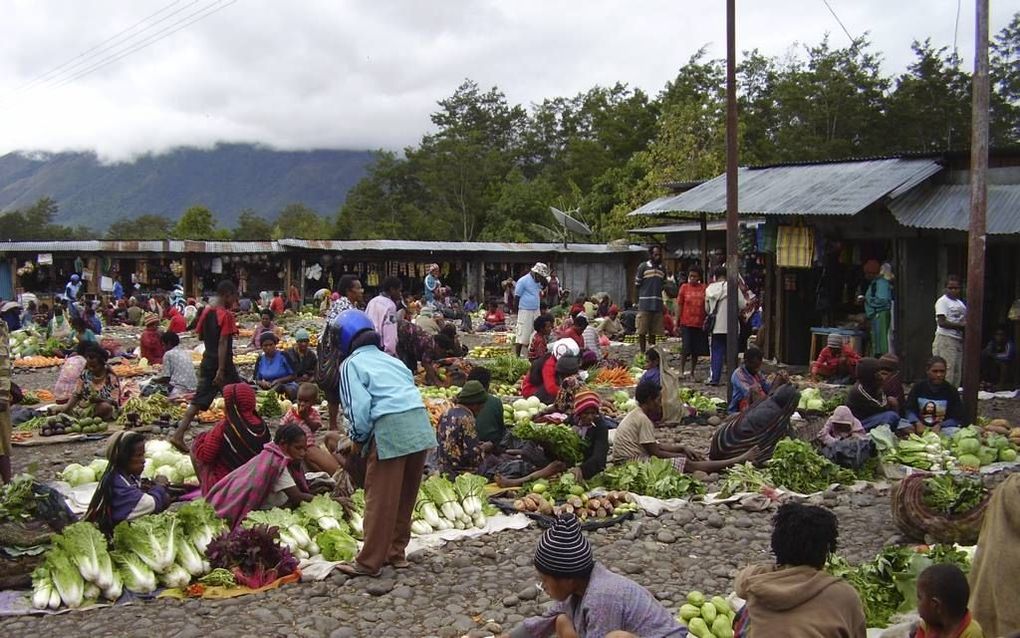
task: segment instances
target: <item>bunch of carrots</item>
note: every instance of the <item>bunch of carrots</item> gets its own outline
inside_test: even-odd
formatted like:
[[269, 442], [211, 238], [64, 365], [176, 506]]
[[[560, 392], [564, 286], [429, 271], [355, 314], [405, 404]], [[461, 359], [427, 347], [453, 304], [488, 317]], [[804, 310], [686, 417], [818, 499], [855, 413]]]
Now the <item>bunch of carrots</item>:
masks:
[[617, 367], [615, 368], [600, 368], [594, 376], [593, 384], [598, 385], [609, 385], [615, 387], [620, 387], [629, 386], [634, 384], [634, 380], [629, 370], [623, 367]]

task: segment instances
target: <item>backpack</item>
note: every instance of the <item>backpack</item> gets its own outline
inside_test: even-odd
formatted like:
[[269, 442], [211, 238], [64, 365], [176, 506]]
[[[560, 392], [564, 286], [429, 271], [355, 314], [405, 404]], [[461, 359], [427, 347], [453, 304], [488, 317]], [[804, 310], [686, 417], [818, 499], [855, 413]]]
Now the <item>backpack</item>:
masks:
[[320, 337], [316, 346], [317, 361], [315, 377], [315, 382], [320, 388], [334, 392], [338, 391], [340, 378], [340, 366], [342, 358], [338, 344], [334, 344], [334, 334], [327, 326]]

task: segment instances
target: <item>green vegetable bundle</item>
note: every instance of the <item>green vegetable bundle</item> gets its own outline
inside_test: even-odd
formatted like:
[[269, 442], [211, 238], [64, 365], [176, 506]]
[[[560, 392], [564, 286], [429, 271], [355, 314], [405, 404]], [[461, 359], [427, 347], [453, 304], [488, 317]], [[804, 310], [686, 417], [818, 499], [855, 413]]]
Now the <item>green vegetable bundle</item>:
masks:
[[681, 387], [678, 391], [679, 398], [686, 404], [694, 408], [700, 412], [715, 413], [718, 411], [720, 403], [715, 400], [688, 387]]
[[528, 360], [514, 356], [499, 356], [486, 366], [490, 371], [492, 375], [492, 381], [498, 383], [516, 384], [524, 374], [528, 372], [530, 365]]
[[661, 499], [679, 498], [702, 495], [706, 492], [704, 485], [689, 475], [677, 471], [669, 460], [657, 458], [651, 458], [646, 460], [628, 462], [612, 466], [594, 478], [591, 483], [608, 489], [626, 491]]
[[34, 480], [32, 476], [27, 474], [18, 474], [8, 483], [0, 488], [0, 522], [25, 520], [33, 517], [36, 511], [36, 501], [46, 498], [34, 491]]
[[264, 418], [275, 418], [283, 416], [283, 411], [278, 397], [278, 393], [274, 390], [268, 390], [257, 392], [257, 413]]
[[822, 456], [806, 441], [795, 439], [784, 439], [777, 444], [772, 457], [767, 464], [767, 471], [773, 485], [785, 488], [803, 494], [808, 494], [824, 490], [834, 483], [852, 483], [856, 478], [853, 472], [838, 466]]
[[554, 424], [536, 424], [527, 422], [517, 426], [513, 430], [513, 436], [520, 439], [536, 442], [542, 446], [545, 451], [556, 459], [573, 466], [579, 464], [584, 458], [584, 442], [580, 437], [570, 426]]
[[885, 628], [894, 614], [915, 610], [917, 606], [916, 593], [916, 580], [920, 573], [930, 565], [938, 563], [954, 563], [965, 572], [969, 570], [969, 559], [965, 553], [947, 545], [935, 545], [920, 553], [909, 547], [888, 547], [882, 550], [873, 561], [853, 567], [841, 557], [832, 555], [826, 568], [830, 573], [847, 581], [857, 591], [862, 602], [868, 627]]
[[750, 462], [732, 466], [726, 470], [722, 488], [719, 493], [719, 498], [727, 498], [735, 493], [748, 492], [757, 493], [763, 488], [772, 486], [771, 479], [768, 474], [758, 469]]
[[155, 422], [165, 415], [172, 421], [179, 420], [185, 411], [180, 405], [171, 402], [165, 395], [156, 393], [148, 396], [136, 396], [129, 399], [121, 408], [115, 423], [122, 426], [127, 425], [128, 421], [128, 415], [134, 413], [139, 415], [139, 422], [143, 424]]
[[980, 478], [969, 476], [940, 475], [928, 477], [923, 480], [923, 501], [926, 506], [935, 511], [947, 515], [953, 515], [970, 511], [979, 506], [988, 494]]

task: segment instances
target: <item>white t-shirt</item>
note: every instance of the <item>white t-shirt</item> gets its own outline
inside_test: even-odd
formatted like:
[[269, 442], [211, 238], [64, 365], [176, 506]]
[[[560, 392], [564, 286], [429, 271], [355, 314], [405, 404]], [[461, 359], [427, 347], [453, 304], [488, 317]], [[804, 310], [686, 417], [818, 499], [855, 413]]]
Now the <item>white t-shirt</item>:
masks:
[[285, 490], [296, 486], [296, 482], [290, 472], [285, 469], [274, 483], [271, 491], [263, 505], [263, 509], [270, 509], [280, 507], [284, 507], [288, 501], [288, 497]]
[[[958, 299], [951, 299], [944, 295], [939, 298], [935, 304], [935, 310], [936, 320], [939, 315], [945, 316], [948, 321], [954, 323], [964, 323], [966, 319], [967, 309], [963, 301]], [[963, 330], [952, 328], [944, 328], [937, 325], [936, 330], [936, 335], [941, 335], [950, 337], [955, 339], [962, 340], [963, 336]]]

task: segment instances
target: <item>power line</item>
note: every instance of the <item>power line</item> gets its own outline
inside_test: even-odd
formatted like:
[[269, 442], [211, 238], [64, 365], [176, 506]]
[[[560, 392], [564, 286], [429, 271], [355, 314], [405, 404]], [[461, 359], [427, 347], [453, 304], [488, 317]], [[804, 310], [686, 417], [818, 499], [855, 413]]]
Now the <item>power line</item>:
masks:
[[[60, 88], [166, 38], [191, 25], [204, 19], [237, 2], [237, 0], [231, 0], [225, 4], [221, 4], [225, 0], [218, 0], [178, 19], [159, 31], [149, 34], [142, 39], [130, 42], [166, 20], [198, 3], [201, 0], [194, 1], [175, 11], [127, 38], [124, 42], [96, 51], [72, 66], [36, 85], [30, 91], [50, 84], [49, 88]], [[179, 0], [153, 15], [158, 15], [181, 0]], [[97, 45], [92, 49], [97, 49], [101, 45]], [[127, 44], [127, 49], [120, 48]], [[108, 42], [116, 36], [103, 42]], [[80, 55], [71, 61], [81, 57]]]
[[[14, 89], [13, 93], [17, 93], [25, 90], [40, 82], [45, 83], [70, 65], [78, 66], [85, 59], [97, 56], [107, 49], [116, 48], [116, 46], [106, 46], [124, 36], [146, 22], [166, 11], [183, 0], [174, 0], [174, 1], [155, 12], [73, 57], [41, 74], [24, 84]], [[151, 25], [138, 33], [130, 35], [127, 39], [134, 38], [155, 25]], [[156, 23], [157, 24], [179, 12], [179, 10], [165, 17]]]
[[96, 64], [57, 84], [52, 88], [60, 88], [106, 66], [160, 41], [191, 25], [200, 21], [224, 9], [237, 2], [239, 0], [231, 0], [219, 6], [214, 6], [224, 0], [217, 0], [212, 4], [191, 14], [181, 20], [167, 27], [144, 40], [135, 44], [125, 51], [103, 59]]
[[823, 0], [823, 2], [831, 14], [835, 19], [843, 31], [851, 42], [852, 47], [856, 47], [857, 43], [856, 39], [852, 36], [844, 24], [834, 10], [830, 4], [828, 0]]

